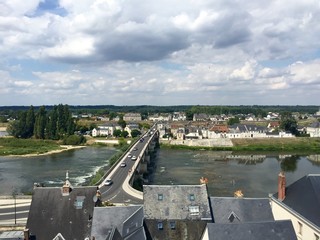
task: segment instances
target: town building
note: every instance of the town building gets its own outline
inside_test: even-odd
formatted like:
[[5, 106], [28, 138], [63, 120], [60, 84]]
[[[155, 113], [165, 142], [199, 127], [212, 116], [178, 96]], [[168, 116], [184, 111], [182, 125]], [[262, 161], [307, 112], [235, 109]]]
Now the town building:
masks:
[[286, 179], [285, 175], [282, 171], [278, 176], [278, 192], [270, 196], [271, 207], [273, 212], [274, 218], [277, 220], [282, 220], [289, 219], [291, 220], [297, 236], [299, 240], [320, 240], [320, 174], [310, 174], [305, 176], [288, 186], [286, 186]]

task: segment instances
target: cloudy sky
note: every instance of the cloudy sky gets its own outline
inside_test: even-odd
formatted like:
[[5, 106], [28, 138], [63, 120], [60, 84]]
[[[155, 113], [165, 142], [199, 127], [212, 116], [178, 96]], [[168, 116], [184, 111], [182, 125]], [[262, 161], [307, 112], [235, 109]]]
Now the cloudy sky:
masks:
[[59, 103], [73, 105], [196, 105], [320, 105], [320, 0], [293, 1], [289, 0], [250, 1], [246, 0], [166, 0], [158, 1], [140, 0], [1, 0], [0, 8], [0, 106], [21, 105], [51, 105]]

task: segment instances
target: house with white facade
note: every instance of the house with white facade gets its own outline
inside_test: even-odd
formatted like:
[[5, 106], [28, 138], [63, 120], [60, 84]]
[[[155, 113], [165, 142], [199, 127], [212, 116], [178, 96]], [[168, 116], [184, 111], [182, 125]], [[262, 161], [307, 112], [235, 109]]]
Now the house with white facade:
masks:
[[93, 137], [102, 136], [112, 136], [115, 129], [117, 129], [116, 125], [112, 124], [102, 124], [104, 125], [99, 125], [98, 127], [93, 129], [92, 131], [92, 135]]
[[148, 117], [148, 120], [151, 121], [155, 122], [162, 121], [171, 121], [172, 119], [172, 115], [167, 113], [168, 114], [163, 113], [161, 114], [155, 114]]
[[229, 127], [229, 132], [225, 134], [227, 138], [262, 138], [266, 137], [267, 128], [265, 127], [254, 125], [235, 124], [230, 126]]
[[288, 186], [286, 186], [286, 179], [285, 175], [282, 171], [278, 176], [278, 192], [270, 196], [270, 201], [272, 210], [275, 220], [282, 220], [289, 219], [291, 220], [297, 236], [299, 240], [320, 240], [320, 174], [310, 174], [305, 176]]
[[186, 114], [183, 112], [174, 112], [172, 115], [172, 121], [186, 121]]
[[140, 121], [142, 120], [141, 115], [140, 113], [127, 113], [123, 116], [123, 120], [127, 122], [130, 121]]
[[307, 134], [309, 134], [311, 138], [312, 137], [320, 137], [320, 122], [314, 122], [308, 126], [306, 130]]

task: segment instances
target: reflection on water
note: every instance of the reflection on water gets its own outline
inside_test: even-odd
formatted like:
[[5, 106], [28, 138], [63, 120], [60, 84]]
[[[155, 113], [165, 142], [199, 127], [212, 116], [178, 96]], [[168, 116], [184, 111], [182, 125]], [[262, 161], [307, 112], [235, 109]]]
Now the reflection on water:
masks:
[[210, 196], [232, 196], [236, 190], [241, 189], [245, 197], [268, 197], [268, 194], [277, 192], [277, 175], [282, 170], [286, 171], [287, 183], [290, 184], [307, 174], [320, 174], [319, 156], [276, 155], [272, 156], [268, 155], [234, 155], [230, 152], [197, 151], [185, 150], [161, 149], [158, 153], [157, 168], [153, 178], [153, 184], [199, 184], [199, 179], [203, 176], [209, 179], [208, 188]]
[[67, 169], [69, 173], [70, 182], [74, 185], [81, 185], [101, 167], [104, 166], [108, 167], [108, 159], [117, 151], [115, 148], [105, 147], [85, 147], [87, 148], [67, 151], [57, 154], [43, 156], [29, 157], [0, 157], [0, 182], [1, 186], [0, 191], [0, 195], [11, 195], [14, 190], [20, 193], [31, 192], [35, 182], [43, 184], [46, 186], [61, 186], [65, 178]]

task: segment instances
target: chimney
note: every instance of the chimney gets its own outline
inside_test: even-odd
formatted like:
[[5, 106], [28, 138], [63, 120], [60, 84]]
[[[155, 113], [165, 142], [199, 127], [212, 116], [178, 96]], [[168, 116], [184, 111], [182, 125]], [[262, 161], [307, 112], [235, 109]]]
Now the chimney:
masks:
[[30, 229], [26, 228], [24, 230], [24, 240], [29, 240], [30, 234], [29, 230]]
[[73, 187], [72, 186], [70, 182], [69, 181], [69, 175], [67, 170], [66, 175], [66, 181], [65, 181], [63, 186], [62, 187], [62, 195], [64, 196], [68, 196], [70, 192], [71, 192]]
[[283, 171], [281, 171], [278, 176], [278, 200], [283, 201], [285, 198], [285, 193], [286, 183], [286, 179]]

